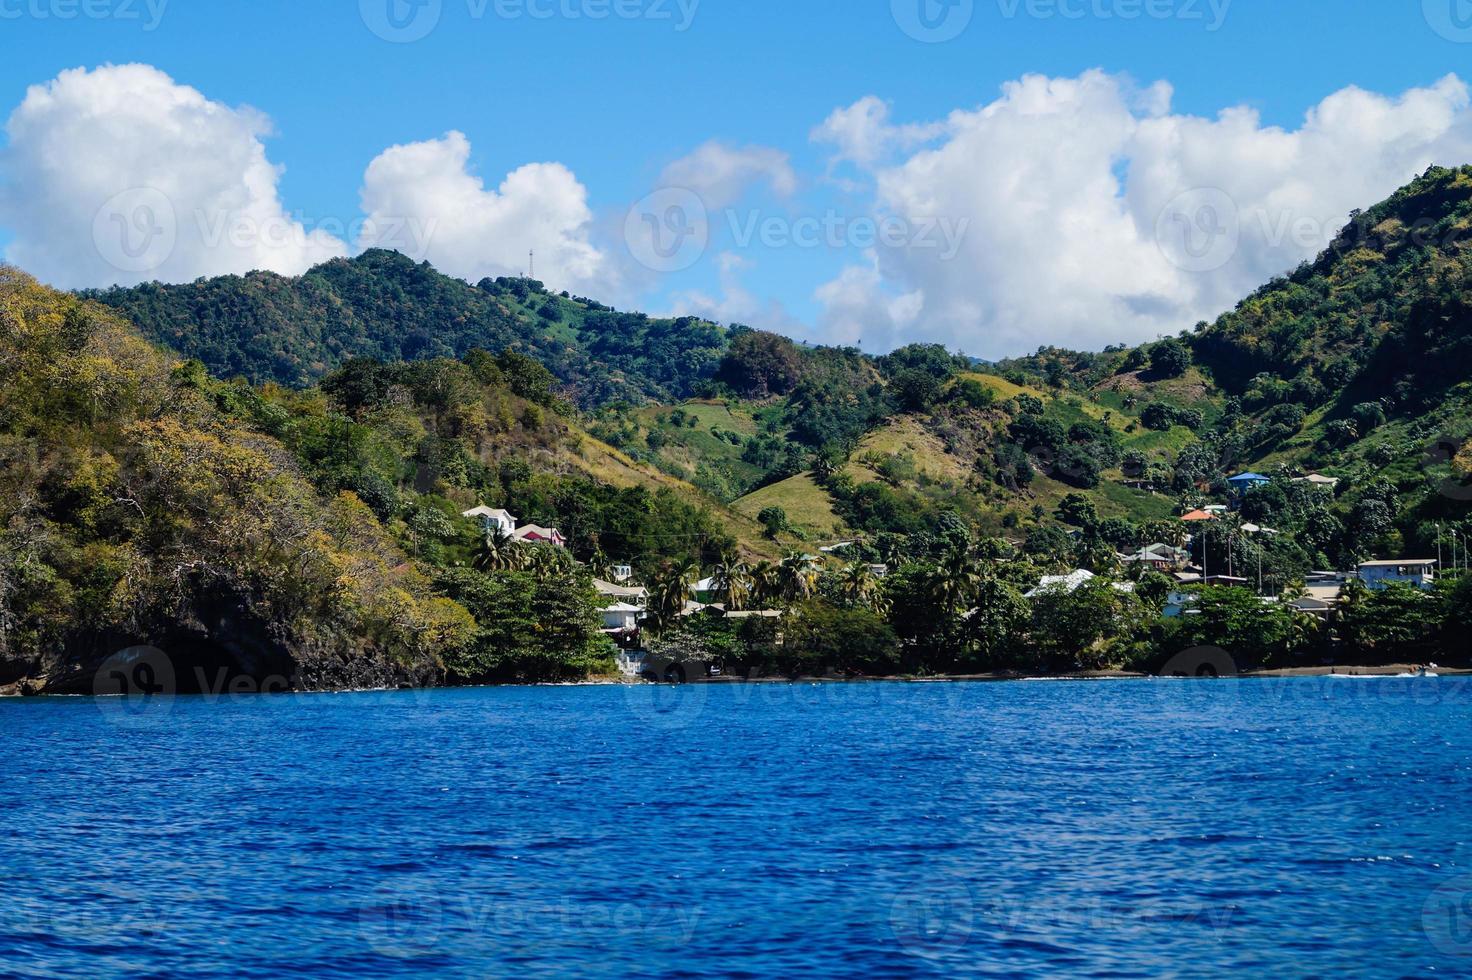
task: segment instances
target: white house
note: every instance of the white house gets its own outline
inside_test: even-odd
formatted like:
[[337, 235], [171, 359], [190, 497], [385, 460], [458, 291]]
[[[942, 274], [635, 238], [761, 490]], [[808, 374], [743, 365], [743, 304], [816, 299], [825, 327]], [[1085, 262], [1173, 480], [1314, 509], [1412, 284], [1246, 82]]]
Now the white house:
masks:
[[603, 631], [611, 633], [628, 633], [637, 629], [639, 618], [645, 610], [640, 606], [620, 601], [600, 610], [603, 621]]
[[[1040, 580], [1039, 586], [1026, 594], [1025, 598], [1031, 599], [1050, 592], [1061, 592], [1071, 594], [1096, 578], [1095, 574], [1087, 570], [1081, 569], [1062, 576], [1045, 576]], [[1124, 593], [1134, 593], [1134, 583], [1123, 582], [1110, 583], [1115, 590]]]
[[505, 509], [493, 509], [483, 505], [470, 510], [463, 512], [462, 516], [468, 519], [478, 519], [481, 523], [483, 532], [488, 535], [498, 532], [507, 535], [515, 534], [518, 519]]
[[614, 581], [618, 583], [626, 583], [633, 578], [633, 569], [631, 565], [627, 564], [617, 564], [612, 566], [611, 570], [611, 575]]
[[1408, 560], [1374, 561], [1362, 563], [1359, 567], [1359, 578], [1372, 590], [1382, 590], [1394, 582], [1428, 590], [1434, 586], [1437, 561], [1433, 559]]

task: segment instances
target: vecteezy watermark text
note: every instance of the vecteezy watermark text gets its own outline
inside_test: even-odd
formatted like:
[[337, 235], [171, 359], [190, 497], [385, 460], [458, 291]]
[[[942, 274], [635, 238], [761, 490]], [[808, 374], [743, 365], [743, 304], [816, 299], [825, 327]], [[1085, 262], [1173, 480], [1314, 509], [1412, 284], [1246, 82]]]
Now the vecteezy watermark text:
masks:
[[[488, 20], [513, 21], [526, 20], [539, 21], [560, 20], [581, 21], [636, 20], [671, 24], [676, 32], [683, 33], [693, 25], [701, 0], [464, 0], [468, 19], [477, 22]], [[437, 28], [444, 13], [444, 0], [359, 0], [360, 17], [371, 32], [384, 40], [396, 43], [411, 43], [425, 38]]]
[[[1084, 20], [1119, 21], [1153, 20], [1200, 24], [1209, 32], [1219, 31], [1224, 24], [1233, 0], [994, 0], [1001, 18], [1008, 21], [1024, 18], [1042, 21], [1080, 21]], [[976, 17], [976, 0], [891, 0], [891, 13], [896, 23], [905, 34], [921, 42], [940, 43], [955, 39], [966, 31]]]
[[636, 261], [656, 272], [675, 272], [690, 268], [704, 255], [711, 242], [713, 229], [724, 230], [735, 248], [866, 250], [878, 248], [934, 251], [943, 262], [957, 257], [970, 227], [970, 217], [875, 215], [845, 215], [833, 209], [814, 215], [775, 214], [756, 209], [726, 209], [713, 215], [695, 191], [673, 187], [660, 189], [635, 203], [626, 214], [624, 233], [626, 246]]
[[79, 20], [108, 20], [140, 23], [144, 31], [150, 32], [158, 29], [170, 0], [0, 0], [0, 21], [13, 21], [26, 19], [66, 21]]

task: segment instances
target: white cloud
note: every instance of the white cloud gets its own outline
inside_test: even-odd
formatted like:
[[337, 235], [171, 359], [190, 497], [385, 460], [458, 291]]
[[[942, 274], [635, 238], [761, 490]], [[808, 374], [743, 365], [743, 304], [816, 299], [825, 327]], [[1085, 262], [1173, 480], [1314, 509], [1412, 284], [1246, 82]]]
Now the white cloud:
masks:
[[861, 99], [850, 106], [834, 110], [826, 120], [811, 132], [813, 142], [830, 144], [835, 147], [831, 164], [848, 161], [863, 167], [870, 167], [887, 158], [892, 151], [909, 149], [935, 138], [945, 131], [944, 123], [893, 125], [890, 121], [892, 109], [888, 102], [871, 95]]
[[742, 273], [753, 267], [754, 263], [733, 252], [720, 253], [716, 260], [720, 283], [720, 296], [696, 289], [677, 292], [670, 299], [670, 316], [695, 316], [726, 324], [739, 323], [792, 336], [807, 332], [803, 324], [790, 314], [782, 303], [774, 299], [761, 300], [742, 283]]
[[[1160, 84], [1141, 90], [1122, 77], [1095, 71], [1070, 80], [1029, 76], [1005, 86], [1001, 98], [976, 110], [951, 113], [936, 144], [892, 165], [870, 164], [875, 213], [900, 217], [917, 229], [931, 220], [969, 221], [961, 249], [948, 261], [941, 250], [913, 245], [877, 249], [873, 265], [850, 268], [818, 294], [827, 307], [821, 326], [835, 341], [861, 335], [941, 341], [987, 357], [1017, 354], [1047, 343], [1086, 349], [1175, 332], [1221, 312], [1264, 281], [1319, 253], [1354, 209], [1375, 203], [1434, 163], [1457, 164], [1472, 160], [1472, 120], [1467, 87], [1455, 76], [1393, 98], [1350, 88], [1326, 97], [1293, 131], [1264, 125], [1252, 109], [1232, 107], [1213, 119], [1170, 114], [1170, 87]], [[896, 138], [883, 105], [866, 99], [814, 133], [853, 162], [880, 160]], [[922, 298], [912, 317], [895, 318], [893, 297]]]
[[432, 264], [441, 271], [473, 281], [489, 276], [520, 275], [526, 271], [529, 251], [535, 250], [536, 276], [559, 289], [580, 289], [600, 279], [606, 269], [606, 256], [588, 240], [592, 217], [585, 188], [568, 168], [559, 163], [531, 163], [514, 170], [492, 191], [469, 167], [471, 146], [464, 134], [452, 131], [440, 139], [390, 147], [371, 162], [365, 173], [361, 196], [367, 219], [359, 247], [392, 247]]
[[677, 187], [693, 191], [701, 197], [706, 208], [714, 210], [726, 207], [738, 201], [751, 185], [765, 180], [778, 195], [787, 196], [797, 189], [798, 182], [787, 154], [774, 148], [759, 146], [734, 147], [712, 140], [667, 166], [659, 181], [661, 187]]
[[98, 286], [155, 279], [171, 281], [257, 269], [293, 274], [347, 251], [337, 236], [308, 229], [285, 212], [276, 188], [282, 171], [268, 160], [262, 140], [271, 131], [268, 119], [256, 111], [216, 103], [151, 66], [133, 64], [65, 71], [46, 84], [31, 87], [7, 122], [8, 145], [0, 156], [0, 221], [13, 235], [4, 257], [45, 281], [63, 287]]
[[835, 279], [818, 287], [815, 297], [824, 308], [823, 333], [826, 342], [848, 346], [859, 346], [870, 352], [886, 352], [915, 339], [916, 320], [925, 305], [925, 294], [919, 289], [906, 293], [896, 293], [880, 272], [875, 254], [867, 255], [870, 264], [849, 266]]

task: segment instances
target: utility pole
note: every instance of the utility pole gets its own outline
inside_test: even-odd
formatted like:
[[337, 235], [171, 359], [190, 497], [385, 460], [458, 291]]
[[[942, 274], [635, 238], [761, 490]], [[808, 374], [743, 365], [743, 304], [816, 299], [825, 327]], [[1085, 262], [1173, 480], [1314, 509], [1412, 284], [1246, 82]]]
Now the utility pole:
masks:
[[529, 250], [529, 267], [528, 278], [535, 279], [534, 250]]

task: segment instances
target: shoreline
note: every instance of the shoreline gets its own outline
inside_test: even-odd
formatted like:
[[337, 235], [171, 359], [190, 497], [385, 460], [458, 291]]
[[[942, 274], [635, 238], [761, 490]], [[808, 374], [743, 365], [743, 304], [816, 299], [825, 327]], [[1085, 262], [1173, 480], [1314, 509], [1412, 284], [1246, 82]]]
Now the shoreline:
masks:
[[[924, 676], [866, 676], [844, 677], [818, 676], [743, 678], [735, 675], [699, 679], [677, 686], [630, 678], [593, 678], [580, 681], [511, 683], [406, 688], [402, 687], [202, 693], [181, 694], [172, 696], [220, 699], [228, 697], [302, 695], [325, 696], [401, 692], [405, 693], [516, 688], [554, 688], [708, 686], [731, 686], [745, 684], [779, 685], [850, 684], [938, 684], [1032, 682], [1079, 682], [1173, 680], [1290, 679], [1323, 677], [1414, 678], [1423, 665], [1391, 664], [1370, 666], [1350, 665], [1278, 668], [1248, 671], [1216, 678], [1171, 677], [1128, 671], [1093, 671], [1052, 674], [1005, 672]], [[123, 695], [69, 694], [22, 694], [17, 684], [0, 688], [0, 699], [35, 700], [55, 698], [101, 699]], [[1472, 668], [1435, 668], [1434, 678], [1472, 676]]]

